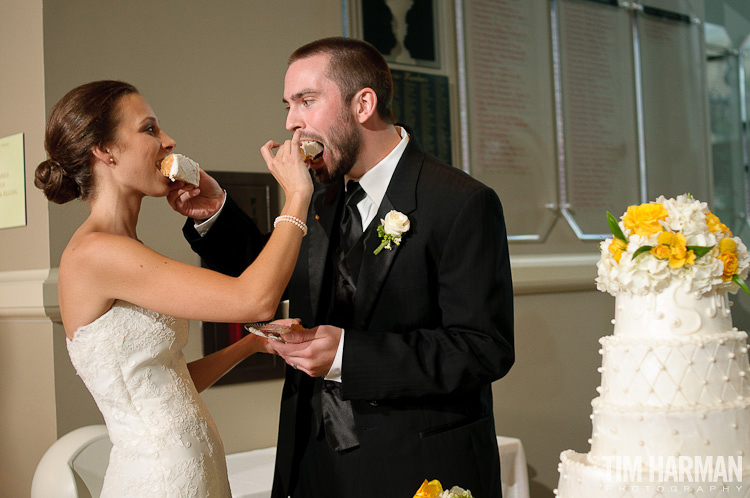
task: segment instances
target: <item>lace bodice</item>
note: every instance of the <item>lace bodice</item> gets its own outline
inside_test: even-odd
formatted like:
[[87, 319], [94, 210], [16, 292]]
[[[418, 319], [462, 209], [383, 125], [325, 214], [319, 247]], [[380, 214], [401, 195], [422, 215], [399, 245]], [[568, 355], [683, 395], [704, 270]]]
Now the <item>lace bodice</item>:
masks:
[[216, 427], [190, 377], [182, 350], [188, 339], [187, 323], [122, 301], [116, 301], [110, 310], [90, 324], [80, 328], [67, 344], [71, 361], [92, 395], [104, 417], [113, 447], [101, 497], [230, 497], [223, 446]]

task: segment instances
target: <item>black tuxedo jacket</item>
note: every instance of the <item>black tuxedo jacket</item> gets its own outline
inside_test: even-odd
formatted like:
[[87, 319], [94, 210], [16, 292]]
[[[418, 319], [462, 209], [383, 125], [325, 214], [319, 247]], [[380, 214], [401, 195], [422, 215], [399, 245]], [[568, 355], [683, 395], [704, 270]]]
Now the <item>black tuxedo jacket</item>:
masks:
[[[396, 169], [375, 219], [364, 231], [365, 249], [355, 295], [352, 325], [346, 328], [342, 370], [342, 397], [351, 401], [361, 446], [349, 453], [352, 464], [341, 473], [358, 497], [381, 496], [386, 488], [388, 496], [412, 496], [424, 479], [438, 479], [446, 486], [460, 485], [481, 498], [499, 497], [501, 488], [498, 450], [496, 445], [491, 383], [506, 374], [514, 360], [512, 286], [506, 234], [501, 204], [494, 191], [462, 172], [426, 154], [411, 139]], [[330, 278], [324, 278], [332, 232], [336, 230], [344, 184], [318, 185], [313, 196], [307, 220], [309, 232], [304, 239], [288, 291], [291, 317], [298, 317], [308, 327], [324, 323], [325, 315], [320, 296], [330, 295]], [[254, 259], [266, 239], [230, 199], [211, 230], [201, 239], [188, 222], [184, 231], [194, 250], [225, 273], [237, 275]], [[295, 434], [310, 424], [310, 400], [315, 379], [287, 367], [282, 400], [273, 497], [287, 497], [295, 456]], [[411, 229], [404, 234], [401, 245], [372, 254], [379, 243], [377, 224], [392, 209], [409, 216]]]

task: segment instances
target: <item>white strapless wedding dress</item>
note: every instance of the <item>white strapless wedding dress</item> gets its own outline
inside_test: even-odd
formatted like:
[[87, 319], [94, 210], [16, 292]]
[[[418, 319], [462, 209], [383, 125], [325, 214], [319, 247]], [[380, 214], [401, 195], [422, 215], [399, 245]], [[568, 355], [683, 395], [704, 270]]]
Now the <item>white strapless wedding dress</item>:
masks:
[[182, 350], [188, 339], [187, 321], [173, 318], [121, 301], [116, 301], [110, 310], [90, 324], [80, 328], [67, 344], [71, 361], [92, 395], [104, 417], [113, 446], [102, 492], [101, 498], [124, 497], [142, 498], [203, 497], [227, 498], [231, 496], [227, 475], [224, 448], [215, 424], [192, 382]]

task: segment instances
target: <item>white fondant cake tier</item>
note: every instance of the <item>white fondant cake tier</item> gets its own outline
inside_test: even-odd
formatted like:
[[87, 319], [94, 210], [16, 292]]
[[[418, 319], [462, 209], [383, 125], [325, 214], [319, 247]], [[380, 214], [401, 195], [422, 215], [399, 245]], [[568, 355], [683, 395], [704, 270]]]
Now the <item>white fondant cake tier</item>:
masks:
[[559, 466], [560, 477], [558, 487], [555, 491], [557, 498], [750, 498], [750, 472], [743, 472], [742, 482], [714, 482], [710, 481], [700, 482], [679, 482], [671, 480], [660, 482], [651, 479], [651, 473], [645, 469], [638, 475], [628, 474], [622, 470], [619, 474], [616, 469], [598, 466], [588, 461], [585, 455], [567, 449], [561, 455], [561, 462]]
[[718, 404], [735, 401], [740, 397], [750, 398], [750, 366], [748, 362], [747, 333], [735, 330], [698, 338], [694, 335], [652, 339], [624, 336], [607, 336], [600, 339], [602, 347], [601, 387], [597, 388], [604, 403], [637, 408], [642, 406], [668, 409], [686, 407], [711, 407]]
[[598, 464], [602, 464], [602, 458], [621, 454], [646, 460], [650, 457], [697, 456], [735, 457], [744, 456], [743, 468], [750, 469], [750, 398], [714, 406], [711, 410], [703, 407], [667, 411], [663, 409], [645, 407], [637, 409], [606, 404], [596, 397], [592, 402], [593, 410], [593, 430], [589, 460]]
[[712, 335], [732, 330], [732, 320], [726, 292], [712, 292], [702, 295], [689, 291], [676, 278], [668, 287], [658, 294], [634, 295], [623, 293], [616, 296], [614, 335], [619, 336], [628, 336], [653, 338], [692, 335]]

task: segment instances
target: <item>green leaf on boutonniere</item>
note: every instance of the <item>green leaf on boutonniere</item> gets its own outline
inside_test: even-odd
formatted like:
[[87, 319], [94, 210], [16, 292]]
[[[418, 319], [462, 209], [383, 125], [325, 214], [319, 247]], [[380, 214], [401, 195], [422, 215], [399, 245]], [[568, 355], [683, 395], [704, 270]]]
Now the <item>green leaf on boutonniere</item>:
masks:
[[739, 275], [735, 274], [732, 279], [732, 281], [736, 284], [746, 293], [750, 295], [750, 290], [747, 285], [744, 281]]
[[696, 260], [697, 259], [701, 257], [710, 251], [713, 247], [714, 246], [687, 246], [687, 250], [692, 250], [696, 256]]
[[624, 234], [620, 228], [616, 218], [608, 210], [606, 214], [607, 216], [607, 220], [611, 231], [614, 236], [620, 240], [627, 243], [628, 241]]
[[641, 254], [645, 252], [651, 251], [653, 248], [653, 246], [642, 246], [634, 252], [633, 256], [633, 260], [634, 259]]

